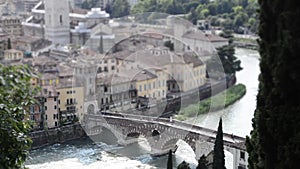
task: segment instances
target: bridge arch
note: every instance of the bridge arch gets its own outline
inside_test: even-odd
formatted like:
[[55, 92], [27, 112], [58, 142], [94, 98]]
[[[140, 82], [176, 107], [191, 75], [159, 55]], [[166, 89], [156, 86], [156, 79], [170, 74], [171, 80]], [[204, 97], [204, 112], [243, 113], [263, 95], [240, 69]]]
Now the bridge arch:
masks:
[[115, 131], [105, 126], [96, 126], [90, 129], [90, 134], [89, 136], [93, 141], [98, 142], [102, 142], [110, 144], [117, 144], [120, 138], [118, 137], [118, 133], [114, 132]]
[[159, 141], [161, 136], [160, 132], [156, 129], [152, 130], [152, 131], [151, 135], [155, 142]]

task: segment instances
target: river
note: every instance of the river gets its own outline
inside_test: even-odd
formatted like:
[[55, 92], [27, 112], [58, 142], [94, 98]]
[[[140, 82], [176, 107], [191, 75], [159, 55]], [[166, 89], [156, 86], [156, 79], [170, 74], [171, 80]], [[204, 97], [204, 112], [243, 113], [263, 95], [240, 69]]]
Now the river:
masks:
[[[166, 168], [167, 157], [152, 157], [147, 154], [149, 147], [146, 141], [144, 141], [124, 147], [120, 146], [113, 142], [109, 144], [104, 143], [108, 141], [94, 143], [87, 139], [82, 139], [68, 142], [63, 144], [57, 144], [31, 151], [29, 158], [25, 165], [31, 169], [105, 169], [161, 169]], [[242, 62], [243, 70], [237, 73], [237, 83], [241, 83], [245, 84], [247, 88], [247, 92], [245, 96], [234, 104], [221, 111], [213, 112], [197, 117], [195, 123], [201, 126], [213, 129], [217, 129], [218, 121], [221, 116], [223, 120], [223, 130], [227, 133], [231, 133], [244, 137], [250, 133], [251, 129], [251, 121], [255, 109], [256, 101], [256, 97], [258, 86], [259, 64], [259, 54], [255, 51], [243, 49], [236, 49], [236, 55]], [[184, 142], [178, 142], [180, 146], [173, 157], [175, 167], [184, 160], [190, 163], [193, 169], [197, 162], [191, 148]], [[110, 133], [105, 133], [103, 137], [107, 138], [111, 137]], [[226, 168], [230, 169], [231, 167], [226, 164]], [[226, 156], [226, 160], [229, 160]]]

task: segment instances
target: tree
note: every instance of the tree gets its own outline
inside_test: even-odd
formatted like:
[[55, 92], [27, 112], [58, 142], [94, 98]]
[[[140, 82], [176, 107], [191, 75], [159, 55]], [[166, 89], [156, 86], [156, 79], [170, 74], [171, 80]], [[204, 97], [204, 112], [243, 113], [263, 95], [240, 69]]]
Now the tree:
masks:
[[197, 23], [197, 14], [195, 9], [193, 8], [192, 7], [190, 14], [188, 16], [188, 20], [190, 20], [195, 26]]
[[300, 154], [300, 122], [300, 77], [299, 70], [300, 60], [299, 56], [300, 44], [300, 31], [298, 26], [300, 23], [300, 6], [299, 1], [295, 0], [282, 1], [276, 0], [258, 0], [260, 6], [259, 17], [259, 52], [261, 57], [260, 62], [261, 73], [259, 76], [259, 89], [257, 97], [257, 105], [252, 123], [253, 129], [251, 132], [251, 138], [247, 137], [246, 145], [249, 156], [248, 160], [250, 169], [290, 169], [299, 168]]
[[128, 2], [129, 1], [119, 0], [114, 0], [112, 3], [112, 12], [111, 14], [112, 18], [116, 18], [126, 16], [130, 14], [130, 6]]
[[9, 38], [8, 37], [7, 48], [8, 49], [12, 49], [11, 43], [11, 39]]
[[220, 119], [218, 129], [214, 146], [213, 155], [213, 165], [212, 163], [213, 169], [225, 169], [225, 159], [223, 143], [223, 138], [222, 123], [222, 119]]
[[208, 166], [208, 162], [205, 155], [203, 154], [198, 161], [198, 167], [197, 165], [196, 169], [208, 169], [207, 164]]
[[30, 82], [31, 76], [30, 70], [26, 67], [17, 67], [11, 66], [5, 67], [0, 64], [0, 136], [0, 168], [24, 168], [23, 163], [24, 163], [29, 152], [30, 147], [32, 140], [26, 135], [30, 129], [30, 125], [28, 119], [28, 109], [30, 105], [35, 104], [32, 96], [35, 92], [31, 89]]
[[188, 163], [184, 161], [178, 165], [177, 168], [178, 169], [192, 169], [189, 167], [189, 163]]
[[172, 156], [172, 150], [169, 150], [168, 158], [167, 165], [167, 169], [173, 169], [173, 165]]
[[240, 67], [241, 61], [239, 60], [234, 56], [235, 52], [234, 46], [231, 43], [230, 45], [226, 45], [222, 47], [218, 48], [217, 49], [218, 52], [217, 52], [220, 59], [222, 63], [222, 65], [224, 69], [225, 74], [234, 74], [238, 71], [242, 70], [242, 69], [241, 65]]
[[166, 13], [171, 14], [175, 14], [173, 15], [177, 14], [181, 14], [185, 13], [184, 9], [182, 4], [177, 2], [176, 0], [172, 0], [172, 3], [169, 3], [166, 8]]
[[164, 46], [169, 48], [171, 50], [169, 51], [174, 51], [174, 43], [173, 43], [169, 40], [164, 42]]

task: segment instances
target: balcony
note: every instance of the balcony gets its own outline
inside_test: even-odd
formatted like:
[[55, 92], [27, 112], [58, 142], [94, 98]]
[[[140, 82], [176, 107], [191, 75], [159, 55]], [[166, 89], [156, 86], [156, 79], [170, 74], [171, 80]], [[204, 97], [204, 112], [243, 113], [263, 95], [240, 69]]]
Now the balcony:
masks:
[[69, 102], [65, 103], [65, 105], [66, 107], [73, 106], [77, 105], [79, 103], [77, 102]]
[[72, 114], [77, 113], [78, 109], [75, 107], [74, 109], [72, 106], [72, 109], [64, 110], [60, 111], [60, 114]]

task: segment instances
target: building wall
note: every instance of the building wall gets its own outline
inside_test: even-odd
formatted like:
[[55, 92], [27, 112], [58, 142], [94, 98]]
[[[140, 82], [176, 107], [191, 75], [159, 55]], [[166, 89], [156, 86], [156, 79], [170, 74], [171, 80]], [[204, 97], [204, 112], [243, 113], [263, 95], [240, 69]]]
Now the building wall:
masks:
[[5, 32], [10, 35], [19, 36], [23, 34], [23, 31], [20, 18], [16, 17], [12, 17], [8, 16], [10, 17], [1, 17], [0, 20], [0, 28]]
[[[152, 86], [155, 97], [155, 98], [159, 99], [166, 98], [167, 91], [167, 87], [166, 83], [168, 78], [168, 74], [162, 70], [158, 70], [156, 71], [155, 72], [155, 73], [157, 77], [155, 81], [153, 82]], [[152, 95], [153, 97], [153, 94]]]
[[24, 0], [24, 6], [25, 12], [31, 12], [31, 9], [41, 0]]
[[54, 97], [46, 97], [45, 100], [45, 104], [44, 102], [45, 108], [45, 116], [47, 117], [46, 120], [46, 124], [48, 128], [52, 128], [60, 126], [59, 125], [59, 113], [58, 108], [59, 110], [58, 103], [58, 97], [56, 96], [52, 96]]
[[112, 74], [115, 73], [117, 66], [116, 62], [117, 64], [117, 62], [115, 58], [105, 58], [101, 60], [100, 60], [98, 64], [98, 68], [97, 72], [100, 73], [104, 72], [108, 72], [108, 74]]
[[211, 42], [207, 41], [201, 41], [201, 40], [185, 38], [183, 36], [182, 40], [189, 46], [185, 46], [185, 50], [189, 51], [189, 49], [196, 52], [197, 53], [202, 53], [206, 51], [206, 52], [211, 53], [215, 52], [215, 47]]
[[156, 96], [156, 90], [157, 92], [156, 85], [154, 88], [153, 83], [156, 83], [157, 79], [158, 78], [150, 78], [146, 80], [144, 80], [136, 81], [136, 88], [138, 91], [138, 96], [143, 96], [141, 97], [145, 96], [151, 98], [155, 98]]
[[4, 53], [4, 60], [10, 61], [23, 59], [23, 52], [18, 50], [10, 49], [12, 50], [6, 50]]
[[[75, 114], [79, 119], [79, 120], [83, 119], [84, 111], [83, 104], [84, 106], [84, 91], [83, 87], [66, 87], [62, 88], [58, 88], [57, 90], [59, 95], [58, 98], [59, 111], [62, 112], [69, 110], [72, 110], [70, 109], [75, 108]], [[72, 101], [69, 100], [73, 99], [72, 100]], [[70, 112], [72, 111], [68, 111]]]
[[68, 44], [70, 41], [70, 28], [69, 7], [69, 2], [65, 0], [66, 1], [56, 0], [46, 0], [45, 3], [45, 32], [46, 38], [56, 44]]

